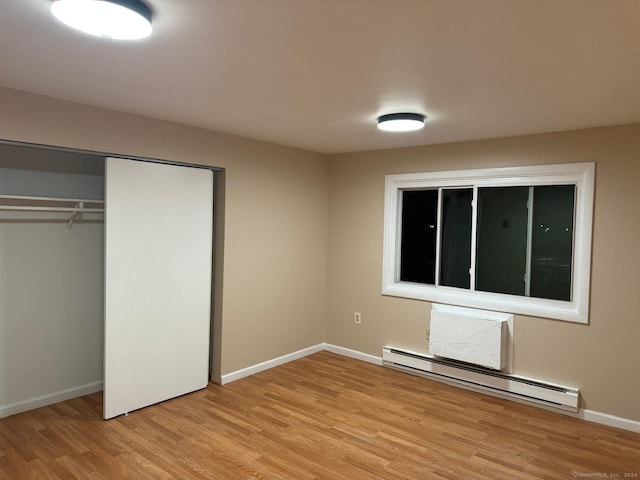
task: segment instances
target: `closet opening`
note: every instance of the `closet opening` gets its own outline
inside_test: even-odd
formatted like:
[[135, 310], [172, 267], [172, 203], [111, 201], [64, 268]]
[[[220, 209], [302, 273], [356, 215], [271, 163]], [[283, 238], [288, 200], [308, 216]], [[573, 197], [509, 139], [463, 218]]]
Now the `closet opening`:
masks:
[[[0, 418], [104, 389], [105, 372], [105, 212], [110, 207], [105, 201], [105, 162], [109, 154], [0, 140]], [[211, 274], [210, 309], [207, 334], [209, 338], [204, 366], [207, 383], [219, 368], [215, 346], [220, 344], [213, 318], [215, 294], [213, 268], [217, 249], [212, 241], [208, 260]], [[141, 158], [126, 158], [134, 162], [212, 171], [211, 215], [217, 217], [215, 197], [221, 169]]]

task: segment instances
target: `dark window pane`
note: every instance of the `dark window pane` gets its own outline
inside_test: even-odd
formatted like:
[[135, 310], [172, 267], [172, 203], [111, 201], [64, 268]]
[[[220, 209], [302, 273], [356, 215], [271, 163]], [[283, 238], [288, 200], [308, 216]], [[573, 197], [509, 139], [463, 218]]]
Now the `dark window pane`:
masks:
[[438, 194], [437, 190], [429, 190], [411, 191], [407, 190], [402, 192], [402, 216], [400, 280], [405, 281], [429, 284], [435, 284], [435, 272], [437, 209]]
[[470, 289], [470, 278], [469, 271], [471, 260], [472, 207], [473, 191], [470, 187], [466, 189], [445, 189], [442, 193], [442, 226], [440, 272], [440, 285]]
[[517, 295], [525, 295], [525, 285], [528, 213], [527, 206], [529, 187], [490, 187], [478, 189], [476, 269], [476, 290]]
[[535, 297], [571, 301], [571, 282], [575, 186], [571, 185], [534, 186], [531, 275], [530, 296]]

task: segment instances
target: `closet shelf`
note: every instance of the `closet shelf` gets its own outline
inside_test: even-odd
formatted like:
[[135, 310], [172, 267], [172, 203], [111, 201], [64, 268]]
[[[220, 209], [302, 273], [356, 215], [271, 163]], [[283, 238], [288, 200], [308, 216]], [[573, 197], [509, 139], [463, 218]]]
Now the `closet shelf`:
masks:
[[70, 229], [77, 220], [82, 213], [104, 213], [104, 200], [99, 200], [68, 198], [33, 196], [5, 195], [0, 195], [0, 210], [9, 211], [59, 212], [66, 212], [71, 213], [66, 229]]

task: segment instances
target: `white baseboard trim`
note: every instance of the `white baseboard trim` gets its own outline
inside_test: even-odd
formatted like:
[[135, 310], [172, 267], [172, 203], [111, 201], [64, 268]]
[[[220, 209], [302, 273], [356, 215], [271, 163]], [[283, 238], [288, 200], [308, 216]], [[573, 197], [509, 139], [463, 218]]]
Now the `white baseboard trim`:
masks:
[[269, 369], [318, 352], [323, 351], [323, 344], [318, 344], [286, 355], [251, 366], [227, 374], [221, 375], [221, 386], [229, 383], [249, 376]]
[[235, 371], [221, 376], [221, 386], [260, 372], [292, 361], [325, 350], [333, 353], [371, 363], [378, 365], [382, 365], [382, 358], [367, 354], [354, 350], [326, 343], [321, 343], [286, 355]]
[[579, 418], [592, 422], [630, 431], [640, 433], [640, 421], [633, 420], [615, 416], [595, 411], [585, 409], [581, 409], [578, 414]]
[[103, 390], [103, 381], [98, 381], [92, 383], [33, 398], [18, 402], [13, 404], [0, 406], [0, 418], [2, 418], [19, 413], [49, 405], [81, 396], [97, 392]]
[[381, 366], [383, 362], [382, 358], [377, 356], [372, 355], [363, 353], [362, 352], [326, 343], [321, 345], [323, 345], [323, 349], [330, 352], [359, 360]]

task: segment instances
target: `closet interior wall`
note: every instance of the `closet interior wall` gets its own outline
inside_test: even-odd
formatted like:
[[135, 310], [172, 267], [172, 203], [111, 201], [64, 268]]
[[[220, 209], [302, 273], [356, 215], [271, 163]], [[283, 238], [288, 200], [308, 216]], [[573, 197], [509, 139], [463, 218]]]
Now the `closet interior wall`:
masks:
[[[68, 228], [72, 212], [0, 209], [0, 417], [102, 389], [103, 378], [104, 240], [103, 215], [98, 213], [83, 213]], [[47, 197], [35, 203], [40, 206], [55, 205], [46, 198], [71, 198], [103, 201], [104, 197], [104, 157], [2, 144], [0, 148], [0, 196]], [[4, 204], [21, 205], [24, 201], [3, 198]]]

